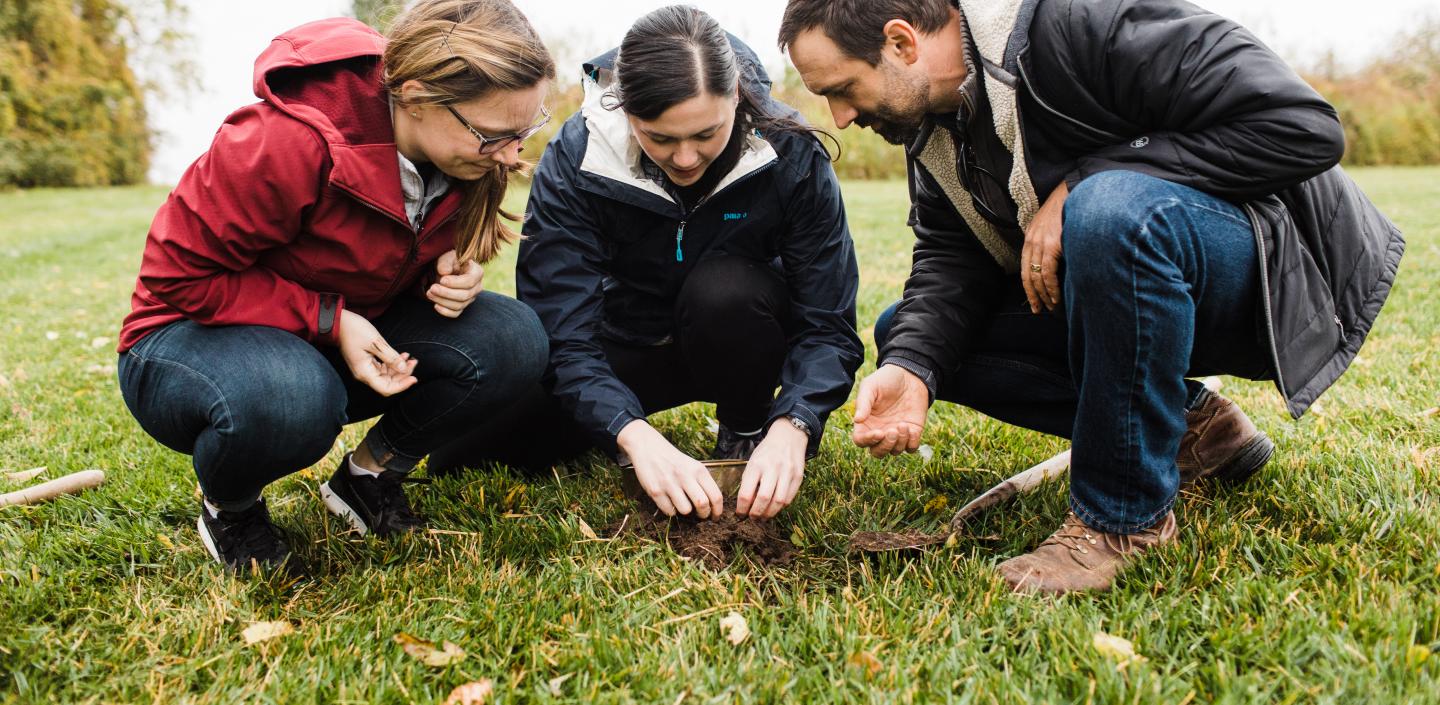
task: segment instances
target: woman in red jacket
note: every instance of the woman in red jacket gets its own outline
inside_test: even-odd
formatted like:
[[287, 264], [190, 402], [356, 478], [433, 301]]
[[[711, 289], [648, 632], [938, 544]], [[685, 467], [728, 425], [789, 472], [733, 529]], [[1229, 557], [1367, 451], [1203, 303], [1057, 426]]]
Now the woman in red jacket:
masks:
[[381, 417], [320, 490], [326, 506], [362, 532], [386, 535], [422, 527], [400, 486], [407, 473], [441, 441], [501, 410], [540, 379], [547, 357], [546, 336], [533, 312], [513, 299], [482, 290], [482, 264], [515, 236], [499, 221], [508, 172], [520, 167], [521, 142], [549, 118], [542, 105], [554, 63], [524, 16], [506, 0], [421, 0], [383, 37], [352, 19], [310, 23], [278, 37], [256, 62], [255, 91], [262, 101], [232, 113], [156, 215], [146, 245], [131, 309], [121, 332], [119, 378], [124, 399], [144, 430], [171, 449], [190, 455], [205, 498], [197, 525], [203, 542], [216, 560], [233, 568], [284, 563], [291, 552], [270, 521], [261, 488], [322, 459], [345, 423]]

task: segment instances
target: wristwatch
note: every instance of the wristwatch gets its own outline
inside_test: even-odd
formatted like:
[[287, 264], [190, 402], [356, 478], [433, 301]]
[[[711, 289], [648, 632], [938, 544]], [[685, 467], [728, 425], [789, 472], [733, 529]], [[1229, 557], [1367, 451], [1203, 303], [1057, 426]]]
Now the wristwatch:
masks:
[[811, 435], [811, 430], [808, 423], [803, 419], [796, 415], [787, 415], [787, 417], [791, 425], [803, 432], [808, 436]]

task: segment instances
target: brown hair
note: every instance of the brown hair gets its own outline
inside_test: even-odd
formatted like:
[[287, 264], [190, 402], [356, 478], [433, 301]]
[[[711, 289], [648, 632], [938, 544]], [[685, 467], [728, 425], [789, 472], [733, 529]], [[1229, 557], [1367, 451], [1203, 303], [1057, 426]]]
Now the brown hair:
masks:
[[[385, 87], [396, 102], [401, 100], [400, 88], [406, 81], [418, 81], [426, 91], [410, 97], [409, 103], [447, 105], [469, 101], [498, 90], [524, 90], [555, 77], [555, 63], [526, 17], [508, 0], [422, 0], [397, 18], [390, 29], [383, 58]], [[486, 262], [495, 257], [503, 245], [514, 241], [518, 236], [501, 222], [501, 218], [517, 223], [519, 218], [501, 209], [511, 169], [502, 165], [480, 180], [458, 184], [464, 195], [455, 246], [460, 262], [471, 260]]]
[[779, 46], [782, 52], [787, 51], [799, 34], [818, 27], [849, 57], [865, 61], [872, 66], [878, 65], [885, 42], [884, 26], [893, 19], [902, 19], [927, 35], [940, 30], [949, 22], [955, 3], [951, 0], [790, 0], [784, 12], [779, 33]]

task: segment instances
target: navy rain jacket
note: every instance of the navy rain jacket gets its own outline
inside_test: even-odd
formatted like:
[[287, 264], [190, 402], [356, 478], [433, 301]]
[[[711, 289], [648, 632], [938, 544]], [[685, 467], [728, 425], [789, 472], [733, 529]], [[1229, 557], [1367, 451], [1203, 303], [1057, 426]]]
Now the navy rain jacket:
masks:
[[[825, 149], [812, 136], [787, 132], [750, 134], [737, 164], [708, 197], [687, 212], [641, 169], [641, 151], [622, 111], [605, 109], [616, 49], [584, 65], [585, 103], [549, 144], [534, 175], [517, 267], [517, 297], [536, 311], [549, 334], [551, 350], [546, 386], [581, 426], [612, 449], [622, 427], [646, 415], [637, 397], [615, 376], [604, 355], [600, 336], [630, 344], [659, 344], [672, 340], [674, 302], [689, 271], [704, 258], [724, 254], [770, 263], [786, 281], [791, 301], [788, 353], [770, 420], [793, 414], [811, 427], [811, 452], [817, 447], [828, 414], [847, 400], [865, 351], [854, 326], [858, 271], [839, 186]], [[731, 35], [745, 82], [768, 98], [771, 83], [752, 50]], [[794, 114], [794, 110], [770, 98], [771, 113]]]

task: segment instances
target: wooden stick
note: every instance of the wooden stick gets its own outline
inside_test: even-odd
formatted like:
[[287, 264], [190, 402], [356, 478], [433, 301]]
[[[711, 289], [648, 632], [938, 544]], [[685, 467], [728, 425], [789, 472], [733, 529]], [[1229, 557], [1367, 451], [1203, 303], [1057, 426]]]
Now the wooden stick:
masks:
[[15, 505], [31, 505], [46, 501], [63, 495], [72, 494], [95, 487], [103, 483], [105, 476], [104, 471], [91, 469], [71, 474], [44, 483], [20, 490], [0, 495], [0, 507]]

